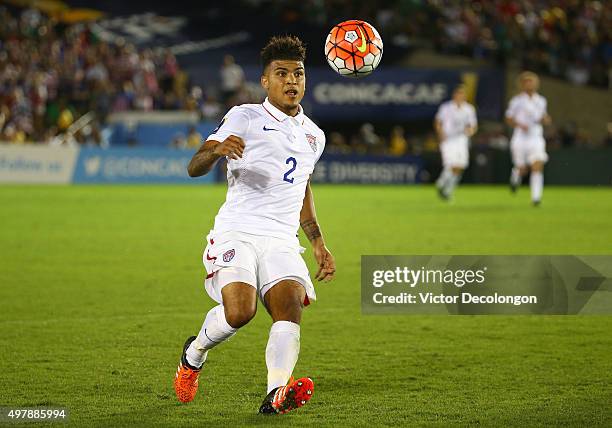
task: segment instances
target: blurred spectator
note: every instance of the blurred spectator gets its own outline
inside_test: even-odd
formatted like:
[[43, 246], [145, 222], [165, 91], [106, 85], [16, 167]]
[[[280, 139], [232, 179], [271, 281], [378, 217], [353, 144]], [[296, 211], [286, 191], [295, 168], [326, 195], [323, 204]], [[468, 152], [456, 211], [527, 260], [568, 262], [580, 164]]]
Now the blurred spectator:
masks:
[[223, 114], [223, 106], [219, 103], [214, 95], [210, 94], [206, 98], [201, 108], [201, 113], [204, 120], [216, 122], [220, 121]]
[[173, 148], [178, 149], [182, 149], [186, 148], [187, 144], [187, 141], [184, 134], [181, 132], [177, 132], [174, 136], [172, 142], [170, 143], [170, 147]]
[[[245, 83], [245, 76], [241, 67], [235, 63], [234, 57], [231, 55], [226, 55], [220, 71], [222, 96], [222, 101], [227, 102], [235, 96]], [[238, 102], [233, 104], [239, 104]]]
[[193, 125], [189, 129], [186, 140], [186, 147], [188, 148], [195, 149], [199, 148], [202, 142], [203, 137], [202, 136], [196, 129]]
[[564, 123], [559, 131], [559, 135], [560, 141], [562, 147], [571, 147], [576, 145], [577, 134], [578, 132], [577, 124], [573, 121], [568, 121]]
[[393, 156], [402, 156], [406, 154], [408, 150], [408, 144], [406, 139], [404, 135], [404, 128], [398, 125], [393, 127], [391, 133], [390, 137], [390, 141], [389, 154]]
[[384, 141], [375, 131], [374, 125], [370, 123], [364, 123], [360, 128], [358, 134], [354, 136], [351, 145], [357, 152], [362, 154], [366, 153], [371, 154], [384, 154]]
[[346, 140], [342, 134], [338, 132], [331, 132], [328, 137], [326, 144], [325, 151], [326, 153], [335, 154], [350, 154], [352, 151], [351, 147], [347, 144]]

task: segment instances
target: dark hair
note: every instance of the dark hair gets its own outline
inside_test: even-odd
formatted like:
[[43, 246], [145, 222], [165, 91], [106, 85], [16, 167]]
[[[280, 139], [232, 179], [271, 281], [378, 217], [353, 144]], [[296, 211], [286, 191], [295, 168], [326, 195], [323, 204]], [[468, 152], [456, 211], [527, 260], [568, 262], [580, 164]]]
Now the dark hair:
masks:
[[261, 51], [260, 55], [263, 71], [273, 60], [286, 60], [305, 61], [306, 49], [305, 45], [298, 37], [290, 35], [286, 35], [284, 36], [276, 36], [272, 37]]
[[466, 84], [461, 83], [461, 84], [456, 85], [453, 90], [453, 94], [459, 91], [462, 91], [467, 92], [467, 88]]

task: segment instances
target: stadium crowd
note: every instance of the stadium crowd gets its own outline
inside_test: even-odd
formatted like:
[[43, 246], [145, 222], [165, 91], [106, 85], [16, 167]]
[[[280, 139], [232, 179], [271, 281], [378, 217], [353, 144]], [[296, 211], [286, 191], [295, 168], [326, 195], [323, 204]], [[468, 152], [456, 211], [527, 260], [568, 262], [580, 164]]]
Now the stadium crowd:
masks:
[[436, 48], [443, 53], [458, 53], [480, 58], [489, 58], [503, 64], [514, 60], [522, 68], [564, 78], [577, 85], [590, 84], [600, 86], [608, 86], [612, 73], [612, 1], [549, 0], [531, 1], [497, 0], [465, 2], [462, 6], [454, 2], [443, 2], [436, 18]]
[[131, 110], [197, 110], [207, 119], [216, 120], [222, 109], [212, 95], [207, 98], [200, 87], [189, 87], [188, 75], [182, 71], [174, 55], [166, 50], [139, 49], [128, 43], [114, 45], [99, 41], [87, 25], [65, 25], [50, 18], [35, 9], [27, 9], [17, 15], [0, 6], [0, 140], [18, 143], [29, 141], [53, 142], [58, 140], [80, 116], [89, 111], [95, 112], [96, 121], [75, 134], [78, 143], [103, 144], [104, 137], [99, 126], [110, 113]]
[[[307, 27], [318, 27], [321, 31], [326, 29], [330, 22], [338, 22], [349, 16], [359, 16], [373, 23], [381, 32], [383, 39], [415, 46], [432, 46], [441, 53], [465, 55], [502, 64], [513, 63], [521, 68], [566, 79], [578, 85], [590, 84], [603, 87], [612, 85], [612, 2], [603, 0], [489, 0], [456, 1], [452, 0], [416, 0], [412, 1], [390, 0], [376, 2], [360, 0], [330, 0], [326, 1], [291, 1], [278, 3], [275, 10], [279, 20], [286, 23], [305, 22]], [[264, 7], [269, 7], [269, 2], [250, 0], [249, 3], [261, 3]]]
[[[216, 121], [230, 106], [254, 101], [259, 95], [253, 88], [258, 85], [246, 82], [242, 68], [228, 54], [220, 68], [220, 89], [218, 93], [190, 84], [188, 74], [182, 70], [175, 56], [168, 50], [139, 49], [128, 43], [110, 44], [98, 39], [86, 24], [65, 25], [33, 9], [25, 9], [18, 14], [0, 6], [0, 141], [19, 143], [33, 141], [60, 144], [73, 123], [86, 112], [95, 112], [95, 120], [74, 134], [74, 143], [105, 146], [109, 142], [102, 125], [110, 113], [131, 110], [180, 110], [197, 111], [202, 119]], [[506, 0], [459, 2], [436, 0], [404, 2], [386, 1], [376, 5], [372, 2], [333, 1], [283, 2], [270, 9], [283, 22], [302, 21], [311, 27], [324, 26], [339, 13], [371, 17], [386, 38], [403, 34], [415, 40], [433, 40], [437, 49], [446, 53], [456, 53], [503, 62], [515, 57], [527, 68], [567, 78], [577, 84], [607, 84], [612, 73], [612, 2], [565, 0], [516, 1]], [[433, 133], [407, 137], [403, 126], [391, 127], [382, 135], [366, 122], [355, 133], [335, 132], [330, 133], [330, 151], [402, 155], [438, 150]], [[548, 130], [547, 139], [552, 147], [598, 145], [572, 123]], [[475, 143], [502, 147], [508, 143], [501, 125], [487, 131], [485, 127], [474, 139]], [[174, 147], [192, 147], [197, 138], [191, 130], [189, 135], [168, 143]], [[604, 144], [610, 145], [612, 128]], [[254, 8], [258, 1], [250, 1]]]

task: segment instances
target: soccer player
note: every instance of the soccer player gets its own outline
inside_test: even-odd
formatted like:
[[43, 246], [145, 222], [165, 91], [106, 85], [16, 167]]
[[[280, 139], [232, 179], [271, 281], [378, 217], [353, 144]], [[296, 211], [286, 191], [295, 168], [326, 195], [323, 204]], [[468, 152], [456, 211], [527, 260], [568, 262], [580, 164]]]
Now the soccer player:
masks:
[[547, 112], [547, 100], [537, 92], [539, 87], [539, 77], [533, 72], [522, 72], [519, 77], [519, 86], [522, 92], [511, 99], [506, 113], [506, 122], [514, 129], [511, 141], [511, 150], [513, 165], [510, 180], [511, 191], [515, 194], [522, 181], [522, 177], [531, 171], [530, 179], [531, 197], [534, 206], [538, 206], [541, 202], [543, 190], [543, 171], [544, 165], [548, 158], [545, 148], [545, 141], [543, 135], [543, 125], [551, 124], [551, 119]]
[[218, 159], [226, 156], [228, 188], [226, 200], [216, 216], [214, 227], [208, 235], [203, 260], [208, 274], [205, 281], [206, 292], [219, 304], [208, 312], [198, 335], [187, 338], [173, 385], [180, 402], [191, 402], [196, 395], [199, 376], [209, 351], [232, 336], [255, 316], [258, 297], [273, 320], [265, 355], [267, 370], [267, 394], [258, 412], [266, 414], [284, 413], [304, 405], [310, 398], [314, 389], [313, 381], [307, 377], [295, 380], [291, 375], [298, 358], [300, 343], [300, 324], [303, 307], [315, 298], [315, 291], [305, 263], [300, 254], [305, 250], [298, 243], [297, 232], [299, 224], [311, 243], [318, 268], [314, 278], [329, 282], [335, 275], [335, 260], [325, 244], [316, 216], [310, 177], [325, 145], [325, 135], [304, 113], [300, 103], [305, 91], [305, 48], [299, 38], [292, 36], [272, 37], [261, 53], [263, 72], [260, 81], [268, 96], [262, 104], [245, 104], [232, 108], [194, 156], [188, 167], [189, 176], [196, 177], [209, 173]]
[[460, 182], [463, 172], [469, 163], [469, 139], [477, 130], [477, 120], [475, 108], [466, 101], [466, 91], [464, 85], [458, 85], [453, 92], [452, 99], [440, 105], [435, 118], [434, 126], [440, 142], [440, 149], [442, 157], [443, 169], [436, 183], [440, 197], [445, 200], [451, 199], [455, 186]]

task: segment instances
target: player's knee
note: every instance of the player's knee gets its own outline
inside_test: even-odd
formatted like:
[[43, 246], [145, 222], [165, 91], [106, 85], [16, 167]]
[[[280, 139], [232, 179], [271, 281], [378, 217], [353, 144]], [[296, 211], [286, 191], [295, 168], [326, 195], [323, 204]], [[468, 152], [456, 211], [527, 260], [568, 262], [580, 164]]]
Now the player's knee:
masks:
[[296, 295], [286, 299], [281, 302], [277, 302], [271, 310], [271, 314], [274, 322], [279, 321], [290, 321], [299, 324], [301, 320], [301, 316], [303, 307], [303, 301], [298, 298], [300, 297]]
[[247, 306], [238, 306], [234, 307], [225, 307], [225, 315], [227, 323], [232, 327], [237, 329], [242, 327], [248, 323], [255, 316], [256, 312], [256, 308]]

